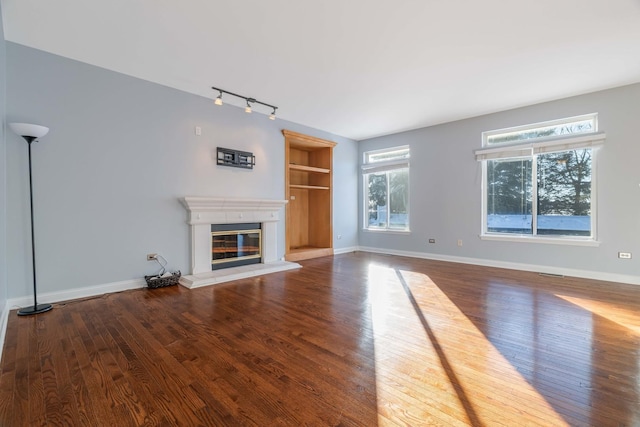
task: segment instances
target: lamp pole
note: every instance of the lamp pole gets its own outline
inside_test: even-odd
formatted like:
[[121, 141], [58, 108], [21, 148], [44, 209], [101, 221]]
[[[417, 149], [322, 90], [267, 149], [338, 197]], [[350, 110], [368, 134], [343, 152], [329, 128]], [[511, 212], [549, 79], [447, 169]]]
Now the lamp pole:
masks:
[[28, 145], [29, 181], [30, 209], [31, 239], [32, 260], [33, 280], [33, 294], [34, 302], [33, 306], [28, 307], [24, 307], [17, 312], [18, 316], [23, 316], [37, 314], [46, 312], [52, 309], [52, 304], [37, 304], [37, 279], [36, 268], [35, 245], [34, 213], [33, 196], [32, 169], [31, 144], [38, 138], [45, 135], [49, 129], [43, 126], [20, 123], [10, 123], [9, 125], [13, 131], [24, 138]]
[[32, 169], [31, 144], [37, 137], [29, 136], [22, 136], [27, 141], [28, 145], [29, 180], [30, 210], [31, 234], [32, 263], [33, 275], [33, 290], [34, 302], [33, 306], [24, 308], [18, 311], [18, 315], [28, 315], [42, 313], [52, 309], [52, 304], [42, 304], [38, 305], [37, 300], [37, 281], [36, 268], [35, 245], [34, 213], [33, 200]]

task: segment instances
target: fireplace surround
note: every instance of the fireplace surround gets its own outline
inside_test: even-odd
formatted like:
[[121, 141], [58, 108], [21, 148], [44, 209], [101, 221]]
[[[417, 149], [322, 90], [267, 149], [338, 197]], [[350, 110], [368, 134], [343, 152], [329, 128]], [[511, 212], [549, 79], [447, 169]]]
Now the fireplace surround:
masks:
[[[286, 200], [218, 198], [206, 197], [185, 197], [180, 200], [188, 212], [188, 222], [191, 233], [191, 274], [181, 277], [180, 284], [188, 288], [193, 288], [275, 272], [300, 268], [300, 264], [278, 260], [277, 252], [278, 224], [280, 220], [280, 212], [287, 202]], [[212, 270], [212, 224], [249, 224], [259, 222], [261, 231], [261, 263], [248, 265]]]

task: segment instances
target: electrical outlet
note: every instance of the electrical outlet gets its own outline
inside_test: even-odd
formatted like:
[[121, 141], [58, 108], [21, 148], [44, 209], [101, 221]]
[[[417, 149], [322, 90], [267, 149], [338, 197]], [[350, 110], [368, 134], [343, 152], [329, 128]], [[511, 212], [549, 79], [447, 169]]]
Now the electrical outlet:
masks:
[[428, 243], [433, 244], [437, 243], [436, 242], [436, 240], [432, 238], [429, 238], [428, 241]]
[[157, 260], [157, 253], [149, 253], [151, 254], [147, 254], [147, 261], [152, 261]]
[[202, 130], [200, 126], [196, 126], [195, 129], [195, 135], [197, 136], [201, 136], [202, 132]]
[[337, 240], [340, 240], [342, 237], [342, 235], [340, 234], [337, 235]]
[[457, 242], [457, 246], [461, 247], [463, 246], [463, 242], [462, 239], [458, 239]]
[[618, 258], [623, 259], [630, 259], [632, 258], [632, 254], [631, 253], [623, 252], [618, 252]]

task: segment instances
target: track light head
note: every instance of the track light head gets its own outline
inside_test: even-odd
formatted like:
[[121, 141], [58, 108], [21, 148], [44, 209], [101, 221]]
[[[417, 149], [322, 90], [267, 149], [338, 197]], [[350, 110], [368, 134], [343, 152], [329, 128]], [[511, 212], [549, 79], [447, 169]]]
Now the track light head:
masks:
[[249, 98], [246, 100], [246, 104], [245, 111], [246, 113], [250, 113], [252, 112], [252, 108], [250, 104], [250, 102], [255, 102], [255, 99], [251, 98]]
[[276, 109], [278, 108], [274, 107], [273, 106], [273, 110], [269, 116], [270, 121], [271, 120], [275, 120], [276, 118]]
[[219, 106], [223, 105], [222, 96], [222, 92], [221, 90], [217, 90], [219, 91], [219, 94], [214, 103]]

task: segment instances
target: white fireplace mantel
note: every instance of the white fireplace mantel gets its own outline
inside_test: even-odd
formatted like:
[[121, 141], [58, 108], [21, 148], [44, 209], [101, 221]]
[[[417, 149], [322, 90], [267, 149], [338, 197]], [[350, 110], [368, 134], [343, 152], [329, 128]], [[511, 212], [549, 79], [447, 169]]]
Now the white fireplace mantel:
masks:
[[275, 222], [279, 221], [279, 211], [287, 204], [288, 200], [250, 199], [214, 198], [202, 197], [186, 197], [181, 201], [189, 212], [188, 224], [192, 225], [201, 224], [220, 224], [235, 223], [266, 222]]
[[[299, 264], [281, 261], [277, 257], [277, 224], [280, 219], [279, 213], [286, 204], [288, 200], [252, 199], [218, 198], [203, 197], [184, 197], [181, 201], [189, 213], [187, 222], [190, 226], [191, 232], [191, 244], [192, 274], [181, 278], [180, 282], [184, 287], [192, 288], [279, 271], [300, 268]], [[262, 230], [262, 264], [237, 267], [211, 271], [211, 224], [231, 224], [233, 223], [260, 223]]]

